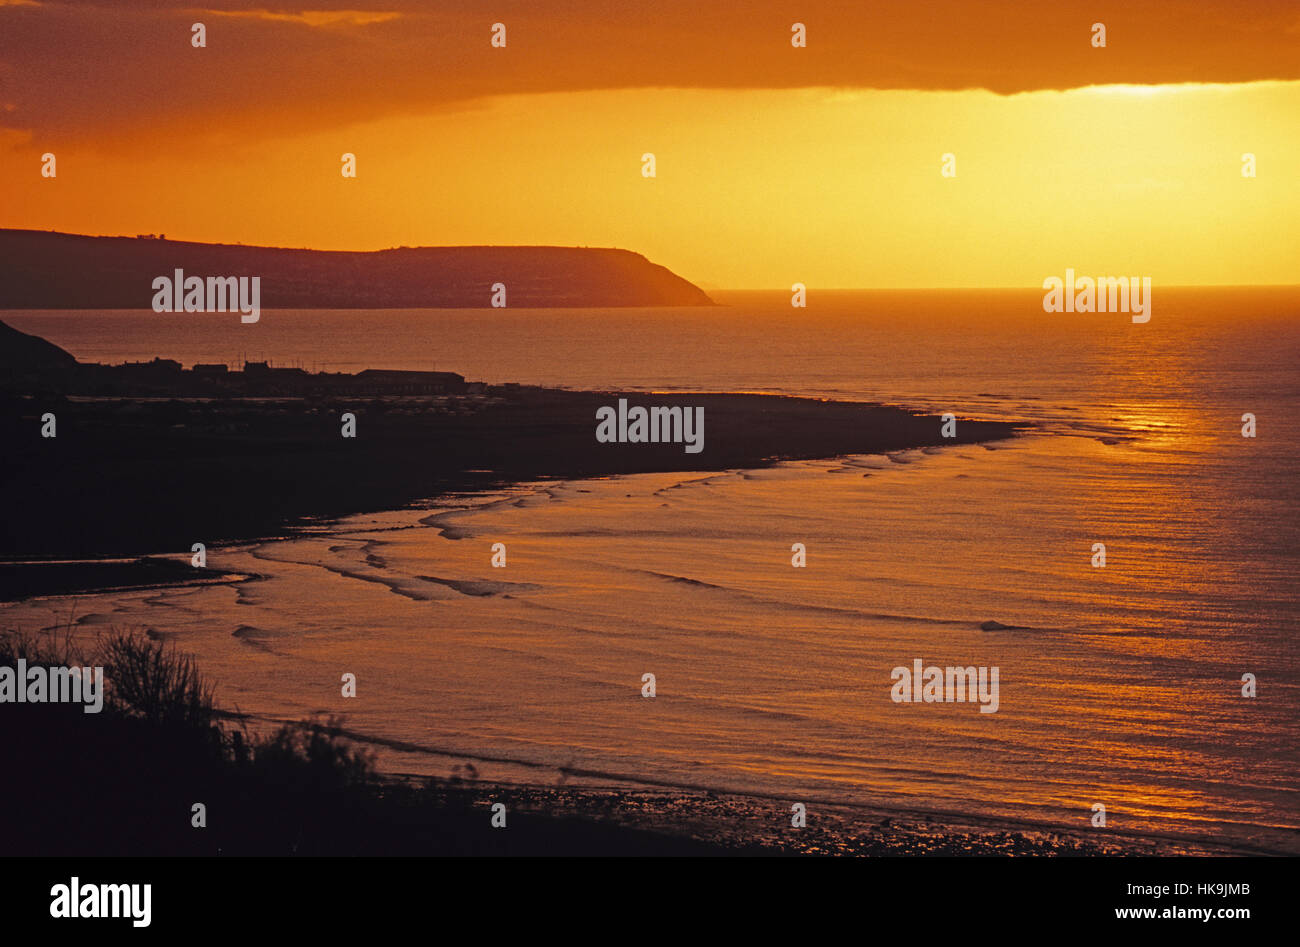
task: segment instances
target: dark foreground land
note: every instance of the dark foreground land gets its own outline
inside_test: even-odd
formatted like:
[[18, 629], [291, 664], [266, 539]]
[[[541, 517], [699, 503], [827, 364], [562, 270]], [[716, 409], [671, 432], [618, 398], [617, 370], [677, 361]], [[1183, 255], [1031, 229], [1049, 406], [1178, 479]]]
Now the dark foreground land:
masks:
[[[402, 397], [335, 399], [88, 399], [64, 395], [0, 396], [0, 435], [7, 448], [0, 462], [0, 484], [8, 503], [0, 557], [82, 558], [190, 552], [191, 546], [277, 535], [302, 520], [397, 508], [432, 497], [533, 480], [589, 478], [646, 472], [755, 468], [783, 459], [807, 459], [990, 440], [1014, 435], [1014, 424], [961, 419], [955, 439], [941, 437], [940, 418], [875, 405], [744, 394], [627, 394], [629, 405], [704, 406], [704, 449], [686, 454], [682, 444], [601, 444], [595, 439], [597, 408], [616, 404], [620, 394], [504, 387], [473, 397]], [[7, 598], [22, 593], [23, 583], [8, 566], [0, 575]], [[341, 417], [346, 411], [356, 417], [356, 438], [341, 437]], [[41, 437], [42, 415], [56, 417], [57, 437]], [[85, 587], [104, 587], [102, 579], [89, 577]]]

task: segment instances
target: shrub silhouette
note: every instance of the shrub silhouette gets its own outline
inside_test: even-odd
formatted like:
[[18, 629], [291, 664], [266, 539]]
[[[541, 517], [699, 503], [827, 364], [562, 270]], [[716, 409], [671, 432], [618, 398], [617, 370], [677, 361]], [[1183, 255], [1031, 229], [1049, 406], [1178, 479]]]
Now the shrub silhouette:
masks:
[[[358, 810], [373, 779], [371, 758], [342, 739], [340, 718], [283, 725], [266, 737], [251, 736], [216, 707], [213, 689], [187, 654], [141, 635], [114, 630], [86, 652], [75, 643], [69, 628], [58, 634], [0, 636], [0, 666], [16, 667], [20, 657], [31, 667], [104, 666], [104, 711], [89, 715], [79, 703], [0, 704], [0, 753], [13, 762], [0, 785], [0, 854], [289, 854], [318, 837], [330, 838], [330, 825]], [[192, 804], [204, 804], [209, 822], [202, 830], [191, 825]]]

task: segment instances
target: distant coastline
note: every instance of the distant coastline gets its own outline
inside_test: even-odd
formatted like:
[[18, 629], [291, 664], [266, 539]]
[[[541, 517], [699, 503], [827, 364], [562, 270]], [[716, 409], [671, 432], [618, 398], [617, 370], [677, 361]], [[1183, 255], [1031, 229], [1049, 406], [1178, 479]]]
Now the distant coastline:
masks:
[[154, 296], [153, 281], [179, 270], [201, 277], [260, 277], [263, 308], [317, 309], [492, 308], [495, 286], [505, 286], [504, 303], [510, 308], [668, 307], [714, 305], [704, 290], [639, 254], [624, 249], [544, 246], [403, 247], [376, 251], [330, 251], [177, 241], [153, 234], [130, 237], [106, 237], [0, 228], [0, 309], [149, 309]]

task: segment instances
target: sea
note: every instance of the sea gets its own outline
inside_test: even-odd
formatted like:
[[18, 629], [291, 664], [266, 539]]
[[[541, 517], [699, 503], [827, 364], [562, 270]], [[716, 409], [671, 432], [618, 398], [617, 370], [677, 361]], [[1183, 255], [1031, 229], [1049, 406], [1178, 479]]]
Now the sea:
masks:
[[[718, 292], [710, 309], [267, 311], [251, 326], [232, 314], [160, 314], [144, 311], [10, 311], [0, 317], [89, 361], [269, 362], [317, 370], [418, 369], [457, 371], [473, 381], [530, 383], [579, 389], [758, 392], [892, 404], [939, 414], [1024, 422], [1025, 434], [998, 442], [772, 464], [761, 468], [522, 483], [492, 494], [433, 497], [411, 507], [307, 524], [273, 540], [209, 548], [209, 565], [254, 577], [237, 583], [37, 598], [0, 607], [3, 628], [144, 629], [194, 655], [225, 706], [266, 725], [331, 714], [390, 771], [504, 781], [709, 789], [792, 803], [860, 806], [1254, 851], [1300, 853], [1300, 478], [1300, 288], [1160, 288], [1146, 324], [1117, 313], [1044, 313], [1041, 290], [810, 291], [805, 309], [780, 292]], [[894, 668], [923, 665], [999, 668], [998, 711], [982, 714], [975, 702], [896, 703]], [[413, 442], [411, 465], [455, 446]], [[356, 697], [342, 697], [343, 675], [356, 675]], [[492, 566], [495, 543], [505, 545], [506, 566]], [[804, 544], [806, 565], [792, 565], [794, 544]]]

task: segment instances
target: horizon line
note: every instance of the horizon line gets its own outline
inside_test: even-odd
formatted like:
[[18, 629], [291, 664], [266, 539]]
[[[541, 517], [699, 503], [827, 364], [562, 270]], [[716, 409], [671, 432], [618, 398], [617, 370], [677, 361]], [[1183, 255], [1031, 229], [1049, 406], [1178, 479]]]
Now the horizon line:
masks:
[[[1043, 287], [1026, 284], [1013, 284], [990, 286], [934, 286], [916, 285], [815, 287], [818, 293], [839, 292], [906, 291], [928, 292], [1021, 291], [1042, 291]], [[1300, 289], [1300, 282], [1294, 283], [1179, 283], [1161, 284], [1163, 289]], [[706, 286], [696, 283], [708, 293], [721, 292], [774, 292], [789, 293], [790, 289], [784, 286], [770, 287], [740, 287]]]

